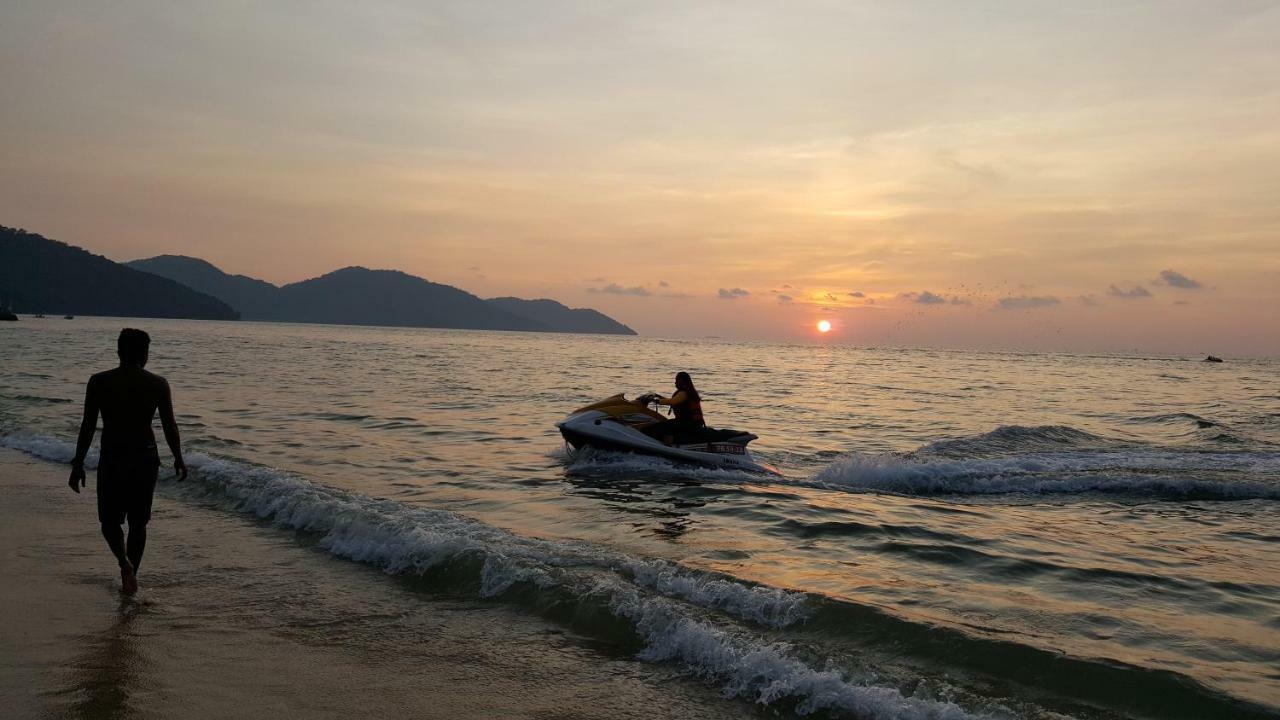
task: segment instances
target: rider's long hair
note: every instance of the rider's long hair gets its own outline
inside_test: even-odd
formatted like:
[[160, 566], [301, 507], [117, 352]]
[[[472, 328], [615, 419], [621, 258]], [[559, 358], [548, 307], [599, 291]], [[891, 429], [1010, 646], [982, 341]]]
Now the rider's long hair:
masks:
[[686, 372], [682, 371], [676, 374], [675, 379], [675, 385], [677, 389], [686, 392], [690, 400], [700, 401], [700, 395], [694, 385], [690, 375]]

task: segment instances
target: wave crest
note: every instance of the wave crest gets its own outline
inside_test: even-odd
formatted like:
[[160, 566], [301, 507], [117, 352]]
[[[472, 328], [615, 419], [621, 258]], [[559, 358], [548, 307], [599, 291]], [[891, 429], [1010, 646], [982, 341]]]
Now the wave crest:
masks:
[[1083, 448], [1099, 448], [1126, 447], [1128, 443], [1107, 438], [1075, 428], [1061, 425], [1027, 426], [1001, 426], [989, 432], [974, 436], [936, 441], [920, 448], [915, 454], [948, 457], [969, 457], [1022, 452], [1044, 452]]
[[1280, 453], [1204, 453], [1133, 450], [1039, 453], [984, 459], [933, 459], [917, 456], [853, 454], [835, 462], [818, 472], [807, 484], [849, 490], [893, 492], [910, 495], [988, 495], [1017, 493], [1043, 495], [1102, 493], [1154, 498], [1223, 500], [1280, 499]]
[[[518, 587], [550, 594], [550, 604], [568, 604], [578, 614], [590, 615], [599, 608], [626, 622], [642, 643], [639, 660], [678, 663], [696, 676], [721, 684], [724, 694], [766, 704], [784, 703], [802, 715], [817, 711], [847, 712], [860, 717], [902, 720], [962, 720], [979, 717], [950, 702], [906, 694], [894, 687], [854, 679], [834, 670], [816, 670], [793, 656], [787, 644], [766, 642], [736, 621], [777, 629], [808, 619], [812, 611], [806, 594], [749, 584], [666, 561], [643, 559], [586, 544], [524, 537], [447, 511], [423, 508], [318, 485], [283, 471], [194, 453], [187, 459], [193, 475], [187, 483], [165, 483], [175, 493], [205, 498], [266, 520], [278, 527], [321, 535], [319, 545], [333, 555], [377, 566], [389, 573], [459, 577], [482, 597], [501, 597]], [[35, 435], [0, 436], [0, 444], [51, 460], [69, 460], [74, 447], [68, 442]]]

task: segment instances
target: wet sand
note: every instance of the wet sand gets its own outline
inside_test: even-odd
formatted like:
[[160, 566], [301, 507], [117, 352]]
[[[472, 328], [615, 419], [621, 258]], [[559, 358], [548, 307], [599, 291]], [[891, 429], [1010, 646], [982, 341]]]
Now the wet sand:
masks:
[[445, 717], [612, 718], [625, 717], [737, 717], [754, 713], [751, 706], [721, 699], [716, 692], [667, 668], [640, 666], [616, 648], [600, 648], [542, 620], [492, 604], [424, 597], [424, 592], [367, 567], [331, 558], [296, 536], [260, 525], [252, 520], [158, 493], [138, 597], [122, 598], [114, 563], [97, 528], [93, 472], [85, 492], [74, 496], [66, 487], [66, 468], [0, 448], [0, 571], [5, 579], [0, 585], [0, 703], [6, 718]]

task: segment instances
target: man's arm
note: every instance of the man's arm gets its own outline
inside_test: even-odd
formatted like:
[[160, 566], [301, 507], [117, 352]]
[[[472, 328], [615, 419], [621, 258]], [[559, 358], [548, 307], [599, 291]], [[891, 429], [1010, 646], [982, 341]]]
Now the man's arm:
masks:
[[99, 407], [98, 391], [92, 376], [87, 384], [82, 421], [78, 436], [76, 452], [72, 462], [72, 469], [68, 484], [74, 492], [79, 493], [85, 482], [84, 461], [96, 431]]
[[161, 397], [159, 405], [159, 412], [164, 435], [169, 448], [174, 458], [174, 468], [179, 480], [185, 480], [189, 474], [182, 456], [179, 431], [175, 418], [172, 405], [171, 391], [167, 381], [161, 379]]

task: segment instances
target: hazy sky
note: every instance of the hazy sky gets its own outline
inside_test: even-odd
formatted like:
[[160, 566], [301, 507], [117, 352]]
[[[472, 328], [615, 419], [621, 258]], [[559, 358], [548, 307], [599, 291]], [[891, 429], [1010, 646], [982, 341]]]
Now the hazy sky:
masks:
[[398, 268], [480, 294], [540, 296], [600, 308], [646, 334], [809, 339], [821, 317], [836, 325], [829, 341], [879, 344], [1280, 355], [1280, 2], [1131, 1], [629, 2], [67, 2], [17, 0], [0, 8], [0, 224], [19, 226], [122, 260], [164, 253], [195, 254], [231, 271], [288, 283], [348, 265]]

